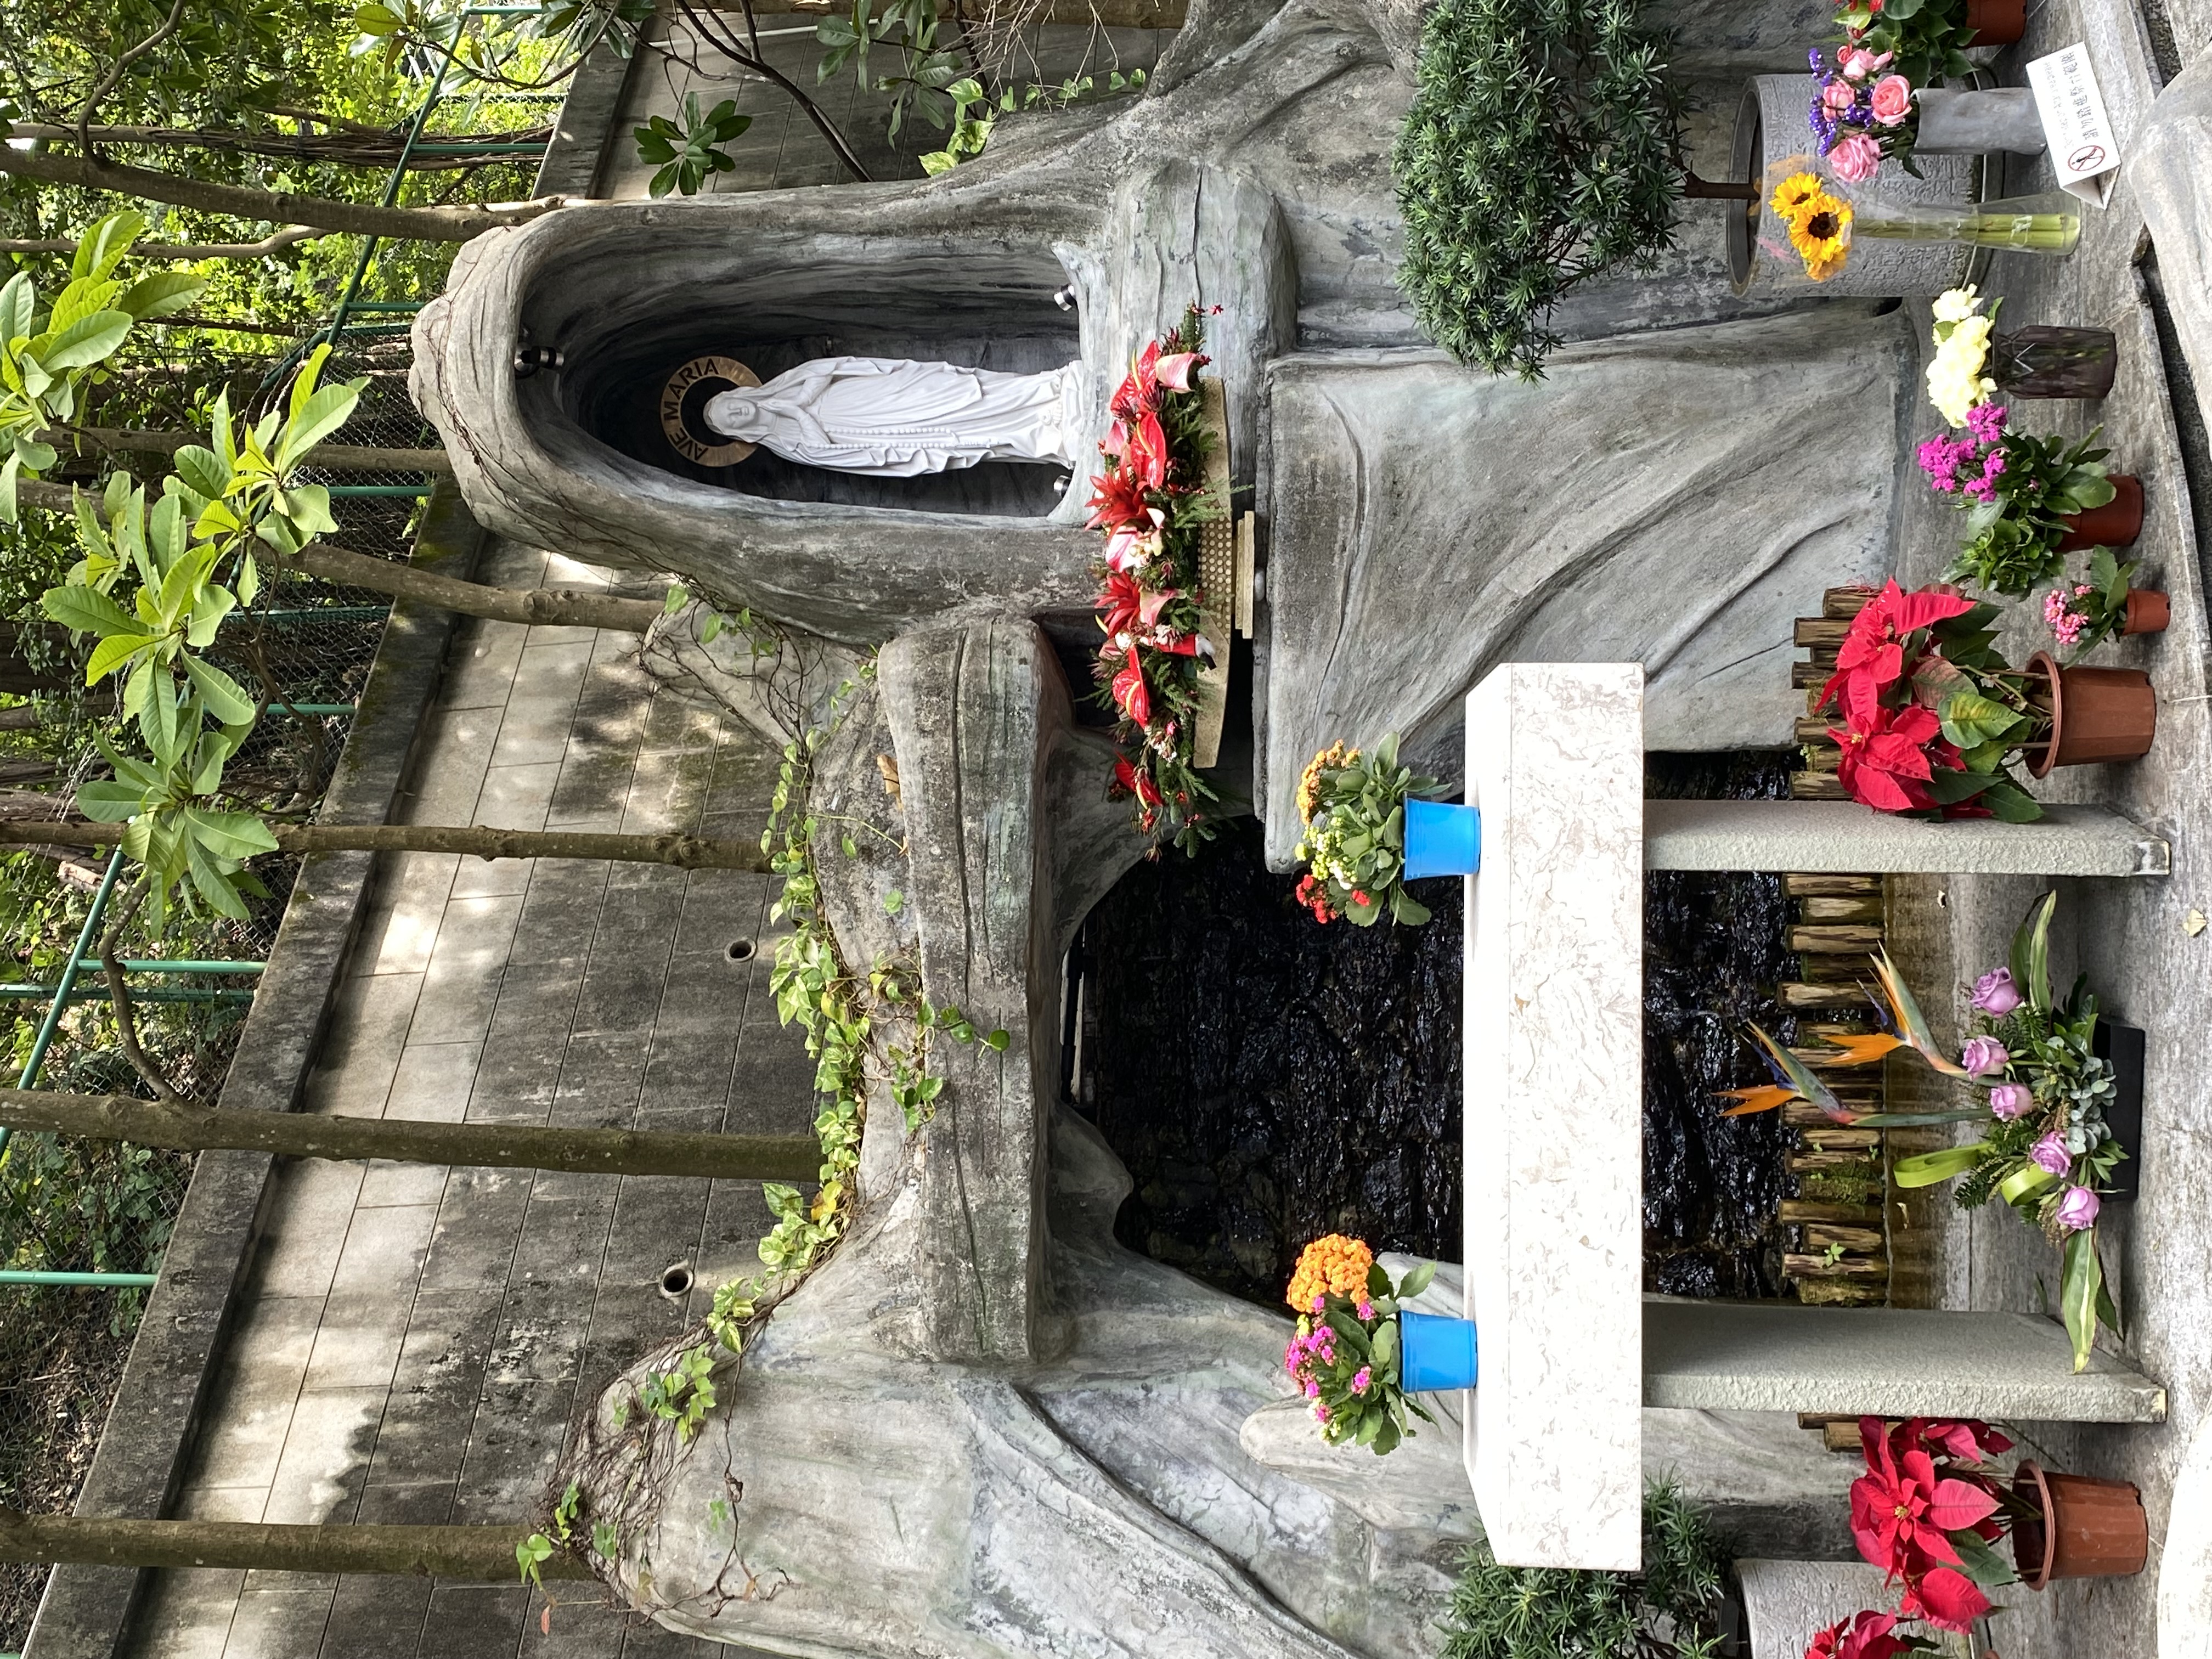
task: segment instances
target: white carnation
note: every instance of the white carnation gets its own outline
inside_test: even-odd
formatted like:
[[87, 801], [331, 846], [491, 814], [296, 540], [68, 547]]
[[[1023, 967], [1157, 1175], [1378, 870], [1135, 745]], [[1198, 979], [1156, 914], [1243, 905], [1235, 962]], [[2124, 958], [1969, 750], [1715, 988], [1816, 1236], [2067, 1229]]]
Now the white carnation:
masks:
[[1978, 297], [1975, 285], [1969, 284], [1966, 287], [1948, 290], [1933, 302], [1933, 316], [1936, 322], [1960, 323], [1973, 317], [1983, 301]]

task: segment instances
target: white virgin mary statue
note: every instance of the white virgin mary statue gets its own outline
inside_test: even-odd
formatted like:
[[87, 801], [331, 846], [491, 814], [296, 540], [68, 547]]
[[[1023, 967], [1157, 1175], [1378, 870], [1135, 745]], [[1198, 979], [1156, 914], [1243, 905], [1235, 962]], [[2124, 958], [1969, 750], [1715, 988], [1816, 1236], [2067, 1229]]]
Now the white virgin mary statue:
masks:
[[910, 477], [968, 467], [989, 459], [1073, 465], [1082, 431], [1082, 367], [1079, 361], [1039, 374], [1016, 374], [933, 362], [842, 356], [809, 361], [761, 386], [726, 390], [706, 401], [705, 424], [727, 439], [758, 444], [792, 461], [821, 468], [888, 477]]

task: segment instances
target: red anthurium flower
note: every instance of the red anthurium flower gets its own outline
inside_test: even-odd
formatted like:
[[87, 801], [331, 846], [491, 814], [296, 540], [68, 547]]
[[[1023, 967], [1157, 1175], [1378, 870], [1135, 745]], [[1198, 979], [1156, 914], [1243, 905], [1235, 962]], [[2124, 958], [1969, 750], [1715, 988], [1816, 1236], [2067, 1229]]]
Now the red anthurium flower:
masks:
[[1155, 371], [1158, 382], [1162, 387], [1178, 392], [1189, 391], [1194, 370], [1212, 361], [1206, 355], [1196, 353], [1177, 353], [1160, 356], [1156, 360]]
[[1156, 409], [1160, 397], [1157, 367], [1160, 360], [1159, 342], [1150, 342], [1133, 364], [1131, 371], [1116, 391], [1111, 403], [1111, 413], [1122, 420], [1132, 421]]
[[1110, 422], [1107, 434], [1098, 445], [1101, 453], [1109, 458], [1118, 459], [1125, 453], [1127, 441], [1127, 428], [1123, 421], [1117, 419]]
[[1125, 527], [1145, 529], [1152, 527], [1149, 505], [1146, 499], [1146, 486], [1138, 469], [1126, 463], [1092, 478], [1094, 495], [1088, 504], [1092, 510], [1085, 527], [1111, 531]]
[[1145, 805], [1155, 807], [1164, 804], [1164, 798], [1148, 773], [1139, 770], [1125, 758], [1117, 758], [1115, 765], [1115, 787], [1122, 793], [1134, 796]]
[[1111, 683], [1111, 696], [1127, 718], [1140, 727], [1149, 726], [1151, 711], [1148, 689], [1137, 651], [1132, 649], [1127, 654], [1123, 666], [1115, 676]]
[[1148, 489], [1158, 489], [1166, 486], [1170, 460], [1167, 437], [1158, 415], [1148, 410], [1139, 417], [1131, 436], [1123, 460], [1123, 470], [1133, 470]]
[[[1932, 809], [1938, 805], [1924, 786], [1933, 777], [1934, 759], [1942, 759], [1948, 769], [1958, 769], [1957, 750], [1940, 738], [1941, 722], [1933, 712], [1915, 705], [1898, 711], [1875, 707], [1871, 720], [1830, 733], [1841, 744], [1838, 780], [1853, 799], [1884, 811]], [[1931, 757], [1930, 740], [1937, 744]]]
[[1993, 1604], [1968, 1576], [1950, 1567], [1938, 1567], [1909, 1583], [1899, 1609], [1906, 1617], [1921, 1619], [1938, 1628], [1966, 1632], [1975, 1620], [1989, 1611]]

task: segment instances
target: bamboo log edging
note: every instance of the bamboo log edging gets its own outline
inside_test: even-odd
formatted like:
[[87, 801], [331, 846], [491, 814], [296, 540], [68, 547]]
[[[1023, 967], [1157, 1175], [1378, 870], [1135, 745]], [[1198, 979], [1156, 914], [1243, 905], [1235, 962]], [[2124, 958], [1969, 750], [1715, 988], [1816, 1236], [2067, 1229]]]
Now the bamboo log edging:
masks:
[[579, 1173], [811, 1182], [819, 1176], [822, 1153], [813, 1135], [769, 1136], [474, 1122], [441, 1122], [183, 1106], [128, 1097], [86, 1095], [41, 1090], [0, 1089], [0, 1121], [18, 1131], [40, 1131], [182, 1151], [245, 1150], [284, 1157], [338, 1160], [374, 1158], [447, 1166], [517, 1168]]
[[[1826, 1015], [1836, 1024], [1802, 1023], [1803, 1044], [1792, 1054], [1816, 1071], [1847, 1109], [1869, 1115], [1882, 1106], [1880, 1068], [1844, 1068], [1826, 1038], [1866, 1029], [1876, 997], [1869, 958], [1885, 945], [1886, 884], [1881, 876], [1802, 873], [1784, 876], [1784, 893], [1799, 905], [1799, 921], [1786, 931], [1786, 946], [1799, 960], [1799, 976], [1778, 987], [1778, 1000], [1793, 1013]], [[1885, 1303], [1891, 1269], [1881, 1204], [1847, 1202], [1860, 1171], [1877, 1195], [1887, 1189], [1882, 1133], [1837, 1125], [1816, 1107], [1801, 1103], [1784, 1108], [1784, 1124], [1796, 1132], [1785, 1165], [1790, 1174], [1826, 1186], [1828, 1195], [1783, 1200], [1777, 1216], [1780, 1225], [1802, 1230], [1801, 1247], [1783, 1253], [1784, 1276], [1801, 1302], [1845, 1305]], [[1805, 714], [1796, 721], [1792, 736], [1803, 750], [1802, 764], [1790, 775], [1790, 794], [1795, 799], [1849, 800], [1838, 772], [1841, 750], [1829, 734], [1833, 722], [1814, 709], [1854, 619], [1872, 596], [1870, 590], [1842, 586], [1823, 593], [1820, 616], [1796, 619], [1791, 642], [1807, 655], [1790, 665], [1790, 685], [1807, 693]]]

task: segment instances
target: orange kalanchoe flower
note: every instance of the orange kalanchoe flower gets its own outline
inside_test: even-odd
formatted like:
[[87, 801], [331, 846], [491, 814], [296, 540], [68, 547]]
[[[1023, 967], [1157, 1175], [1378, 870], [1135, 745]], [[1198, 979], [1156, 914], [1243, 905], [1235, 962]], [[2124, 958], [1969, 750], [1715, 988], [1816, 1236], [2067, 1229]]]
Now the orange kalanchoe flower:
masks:
[[1286, 1304], [1303, 1315], [1315, 1312], [1316, 1300], [1327, 1294], [1364, 1298], [1374, 1257], [1365, 1242], [1335, 1233], [1315, 1240], [1301, 1253], [1286, 1295]]

